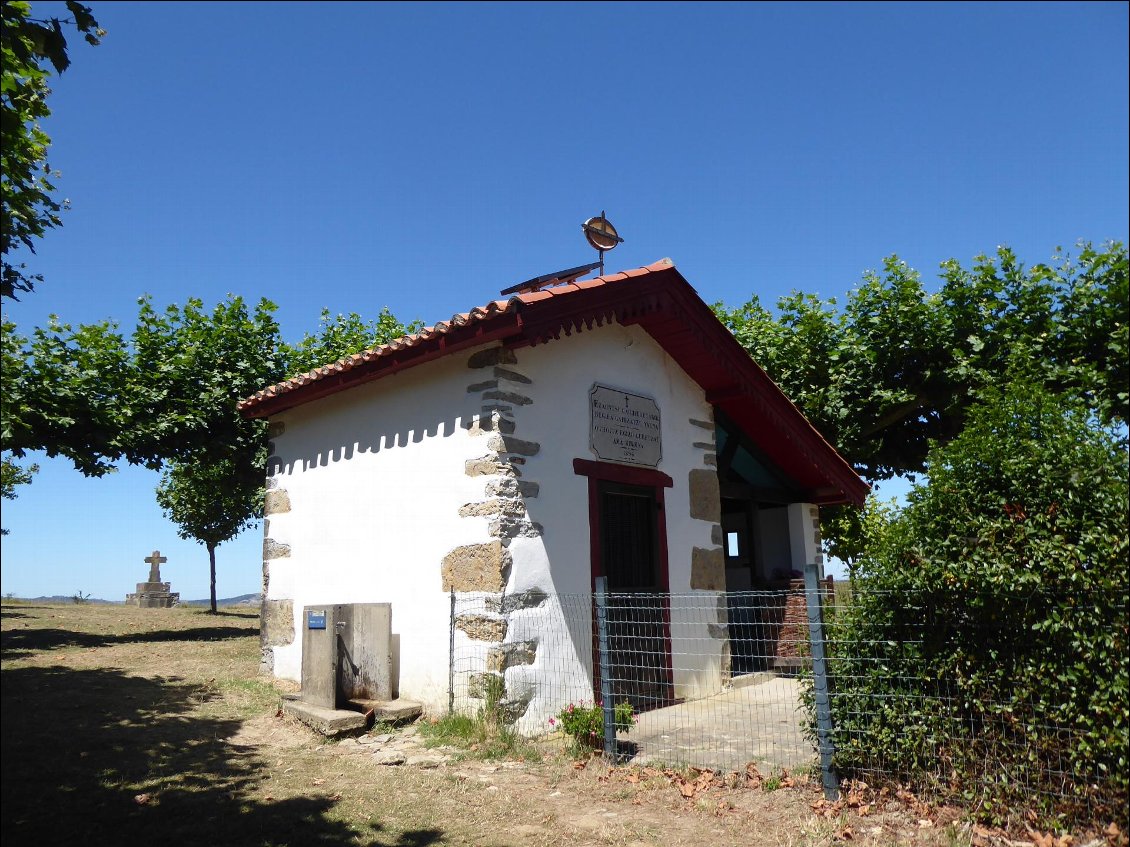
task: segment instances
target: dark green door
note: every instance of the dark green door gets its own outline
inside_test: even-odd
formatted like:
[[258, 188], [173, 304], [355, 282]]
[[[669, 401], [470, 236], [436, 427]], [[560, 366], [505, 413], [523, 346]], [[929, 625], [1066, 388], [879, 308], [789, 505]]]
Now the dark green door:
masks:
[[668, 599], [661, 575], [661, 560], [657, 518], [659, 506], [654, 488], [602, 481], [600, 485], [601, 573], [607, 577], [610, 595], [608, 623], [612, 686], [615, 702], [628, 699], [638, 712], [672, 703], [670, 679], [670, 648], [668, 634]]

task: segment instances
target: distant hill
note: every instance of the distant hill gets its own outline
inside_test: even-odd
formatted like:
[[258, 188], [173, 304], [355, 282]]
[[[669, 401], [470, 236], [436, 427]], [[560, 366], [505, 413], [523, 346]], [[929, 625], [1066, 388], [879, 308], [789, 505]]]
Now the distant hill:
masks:
[[[75, 595], [53, 595], [51, 596], [42, 596], [31, 598], [12, 598], [23, 600], [26, 602], [37, 602], [58, 604], [71, 603], [75, 603]], [[82, 602], [89, 604], [106, 605], [123, 605], [123, 601], [111, 601], [95, 598], [84, 598]]]
[[[217, 606], [258, 606], [263, 596], [259, 593], [252, 593], [224, 599], [217, 599]], [[192, 606], [210, 606], [210, 599], [203, 599], [201, 600], [181, 601], [181, 605]]]

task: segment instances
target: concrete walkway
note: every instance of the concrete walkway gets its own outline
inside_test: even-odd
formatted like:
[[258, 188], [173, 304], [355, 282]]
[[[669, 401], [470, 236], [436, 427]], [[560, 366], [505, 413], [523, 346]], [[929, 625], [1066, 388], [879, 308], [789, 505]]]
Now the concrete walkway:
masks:
[[736, 686], [717, 695], [643, 713], [631, 733], [619, 736], [621, 742], [635, 743], [637, 750], [631, 762], [638, 764], [661, 762], [668, 765], [692, 765], [728, 771], [742, 770], [753, 761], [764, 774], [781, 767], [793, 768], [814, 762], [817, 756], [813, 745], [804, 739], [801, 729], [803, 714], [800, 708], [800, 687], [796, 679], [755, 674], [749, 678], [738, 678]]

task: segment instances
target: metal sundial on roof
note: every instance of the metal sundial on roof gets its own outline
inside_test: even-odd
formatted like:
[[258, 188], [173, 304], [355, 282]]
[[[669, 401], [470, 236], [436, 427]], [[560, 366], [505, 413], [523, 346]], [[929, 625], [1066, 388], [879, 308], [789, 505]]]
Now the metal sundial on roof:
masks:
[[620, 243], [624, 241], [618, 234], [615, 228], [607, 219], [603, 210], [599, 216], [590, 218], [581, 225], [589, 244], [599, 252], [599, 272], [602, 276], [604, 272], [604, 252], [613, 249]]

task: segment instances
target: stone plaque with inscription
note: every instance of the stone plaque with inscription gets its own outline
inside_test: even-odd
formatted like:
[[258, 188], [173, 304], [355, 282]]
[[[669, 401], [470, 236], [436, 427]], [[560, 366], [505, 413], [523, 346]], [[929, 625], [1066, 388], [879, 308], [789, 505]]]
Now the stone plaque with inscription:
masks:
[[591, 424], [590, 429], [590, 448], [597, 457], [606, 461], [650, 467], [656, 467], [662, 458], [662, 451], [659, 407], [654, 399], [595, 384], [590, 393]]

